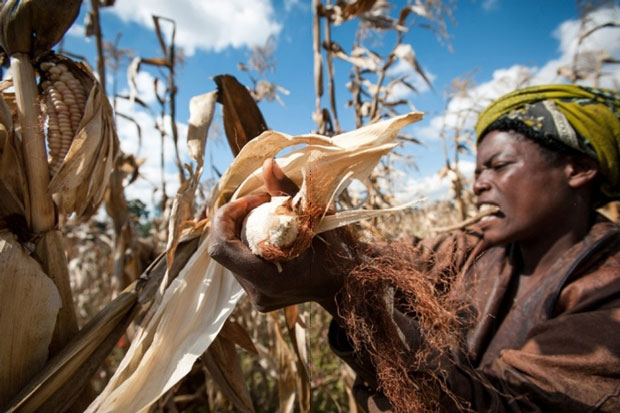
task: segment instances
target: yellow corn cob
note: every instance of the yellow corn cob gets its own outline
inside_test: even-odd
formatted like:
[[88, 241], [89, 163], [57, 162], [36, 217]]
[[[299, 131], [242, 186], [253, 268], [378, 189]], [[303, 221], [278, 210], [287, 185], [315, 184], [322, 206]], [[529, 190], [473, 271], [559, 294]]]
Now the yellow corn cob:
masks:
[[83, 116], [87, 98], [87, 91], [80, 81], [69, 71], [66, 65], [61, 63], [45, 62], [39, 66], [45, 79], [41, 84], [45, 101], [45, 109], [47, 116], [47, 139], [49, 154], [50, 172], [53, 177], [60, 168], [65, 157], [69, 150], [72, 141], [78, 129]]

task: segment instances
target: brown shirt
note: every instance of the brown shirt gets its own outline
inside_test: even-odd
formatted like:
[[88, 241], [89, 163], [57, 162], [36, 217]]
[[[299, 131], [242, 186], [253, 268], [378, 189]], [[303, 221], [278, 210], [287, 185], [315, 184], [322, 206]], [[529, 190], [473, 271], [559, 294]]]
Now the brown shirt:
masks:
[[[423, 242], [422, 258], [431, 251], [444, 259], [431, 260], [438, 265], [448, 263], [459, 272], [453, 292], [469, 295], [478, 317], [466, 337], [466, 348], [455, 350], [455, 360], [448, 366], [448, 386], [455, 395], [468, 402], [474, 412], [587, 412], [591, 411], [620, 412], [620, 226], [599, 217], [587, 236], [563, 255], [548, 272], [541, 283], [530, 286], [529, 290], [515, 299], [515, 286], [518, 275], [511, 246], [487, 248], [477, 233], [457, 233]], [[353, 390], [359, 405], [367, 411], [391, 411], [384, 396], [376, 391], [375, 372], [366, 355], [354, 353], [348, 343], [344, 331], [333, 321], [329, 333], [330, 344], [335, 353], [351, 366], [359, 375]], [[411, 343], [418, 341], [414, 321], [402, 328], [403, 315], [395, 311], [395, 319]], [[459, 411], [447, 396], [443, 402], [442, 411]]]

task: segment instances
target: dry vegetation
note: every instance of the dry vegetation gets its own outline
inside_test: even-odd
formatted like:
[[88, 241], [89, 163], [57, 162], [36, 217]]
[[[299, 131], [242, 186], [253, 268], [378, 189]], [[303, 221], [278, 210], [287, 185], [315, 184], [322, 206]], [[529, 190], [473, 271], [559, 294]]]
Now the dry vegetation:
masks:
[[[119, 96], [114, 81], [112, 90], [107, 92], [87, 66], [71, 58], [68, 51], [50, 52], [76, 18], [81, 1], [30, 1], [5, 1], [0, 11], [5, 59], [10, 62], [12, 81], [4, 83], [0, 111], [0, 319], [3, 329], [12, 333], [0, 343], [0, 407], [9, 411], [83, 411], [104, 388], [139, 335], [145, 347], [133, 355], [135, 361], [152, 345], [145, 332], [162, 300], [163, 293], [198, 249], [200, 237], [208, 226], [208, 199], [225, 202], [232, 192], [211, 195], [216, 184], [201, 179], [204, 162], [204, 144], [216, 101], [223, 106], [224, 130], [234, 154], [268, 127], [255, 101], [280, 99], [289, 92], [262, 76], [272, 63], [273, 43], [255, 49], [249, 63], [240, 65], [240, 70], [252, 74], [252, 85], [244, 86], [228, 73], [215, 76], [217, 91], [201, 97], [197, 118], [190, 122], [189, 142], [194, 163], [184, 168], [177, 150], [182, 141], [176, 126], [176, 70], [182, 62], [182, 53], [175, 48], [174, 29], [169, 40], [162, 35], [162, 24], [176, 24], [163, 16], [153, 16], [162, 55], [146, 57], [118, 47], [119, 39], [106, 43], [105, 27], [100, 26], [99, 9], [115, 2], [91, 0], [88, 35], [94, 35], [99, 79], [109, 70], [115, 80], [120, 62], [131, 59], [130, 78], [147, 66], [160, 70], [155, 86], [159, 113], [152, 109], [162, 141], [173, 140], [180, 187], [175, 197], [168, 194], [163, 177], [157, 188], [162, 212], [153, 217], [140, 201], [128, 201], [126, 188], [140, 177], [141, 160], [119, 151], [112, 112], [118, 99], [130, 99], [146, 107], [139, 95]], [[259, 314], [246, 299], [241, 299], [211, 346], [195, 362], [188, 373], [155, 401], [149, 412], [273, 411], [357, 411], [350, 392], [354, 374], [329, 351], [326, 336], [329, 317], [317, 304], [306, 304], [267, 314]], [[342, 133], [335, 99], [334, 58], [351, 63], [350, 101], [357, 128], [406, 110], [410, 102], [390, 100], [390, 91], [399, 84], [414, 89], [406, 78], [389, 78], [387, 71], [398, 58], [406, 60], [428, 82], [405, 36], [409, 30], [433, 30], [443, 40], [453, 4], [451, 0], [418, 2], [396, 11], [382, 0], [336, 1], [313, 0], [313, 47], [316, 105], [313, 115], [318, 133], [328, 136]], [[392, 239], [405, 235], [424, 237], [475, 214], [470, 186], [458, 167], [460, 153], [471, 149], [471, 132], [464, 125], [442, 130], [446, 163], [442, 172], [452, 179], [454, 200], [429, 204], [359, 225], [360, 233]], [[364, 201], [369, 208], [384, 208], [395, 203], [389, 183], [398, 162], [413, 162], [398, 152], [387, 157], [372, 173], [362, 194], [344, 192], [337, 205], [347, 209]], [[577, 60], [564, 70], [573, 82], [589, 76], [599, 79], [603, 65], [617, 63], [604, 56], [588, 67]], [[397, 39], [384, 57], [364, 47], [364, 40], [374, 31], [395, 31]], [[357, 19], [360, 27], [350, 51], [335, 42], [339, 23]], [[448, 95], [465, 94], [472, 84], [459, 79]], [[61, 82], [50, 74], [52, 66], [71, 74], [74, 80]], [[123, 113], [113, 114], [135, 122], [138, 140], [143, 126]], [[399, 136], [403, 145], [416, 145], [413, 137]], [[36, 37], [24, 31], [25, 21], [35, 29]], [[163, 119], [172, 118], [172, 129], [165, 129]], [[617, 209], [612, 205], [608, 213], [617, 220]], [[77, 94], [72, 100], [67, 88]]]

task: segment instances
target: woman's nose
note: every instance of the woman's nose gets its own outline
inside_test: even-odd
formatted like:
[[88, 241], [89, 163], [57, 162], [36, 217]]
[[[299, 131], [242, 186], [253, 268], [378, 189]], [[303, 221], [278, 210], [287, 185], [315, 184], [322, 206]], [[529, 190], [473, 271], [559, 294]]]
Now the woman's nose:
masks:
[[481, 174], [477, 176], [476, 177], [474, 181], [473, 188], [473, 190], [475, 195], [477, 196], [481, 194], [481, 193], [489, 188], [489, 185], [486, 179]]

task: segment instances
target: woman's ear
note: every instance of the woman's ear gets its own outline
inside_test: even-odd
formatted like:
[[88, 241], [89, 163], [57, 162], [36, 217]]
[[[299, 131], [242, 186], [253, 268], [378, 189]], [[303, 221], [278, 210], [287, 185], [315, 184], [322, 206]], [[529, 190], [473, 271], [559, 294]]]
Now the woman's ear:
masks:
[[575, 189], [581, 188], [583, 186], [593, 182], [599, 172], [599, 166], [597, 161], [587, 156], [571, 156], [566, 165], [566, 172], [569, 186]]

